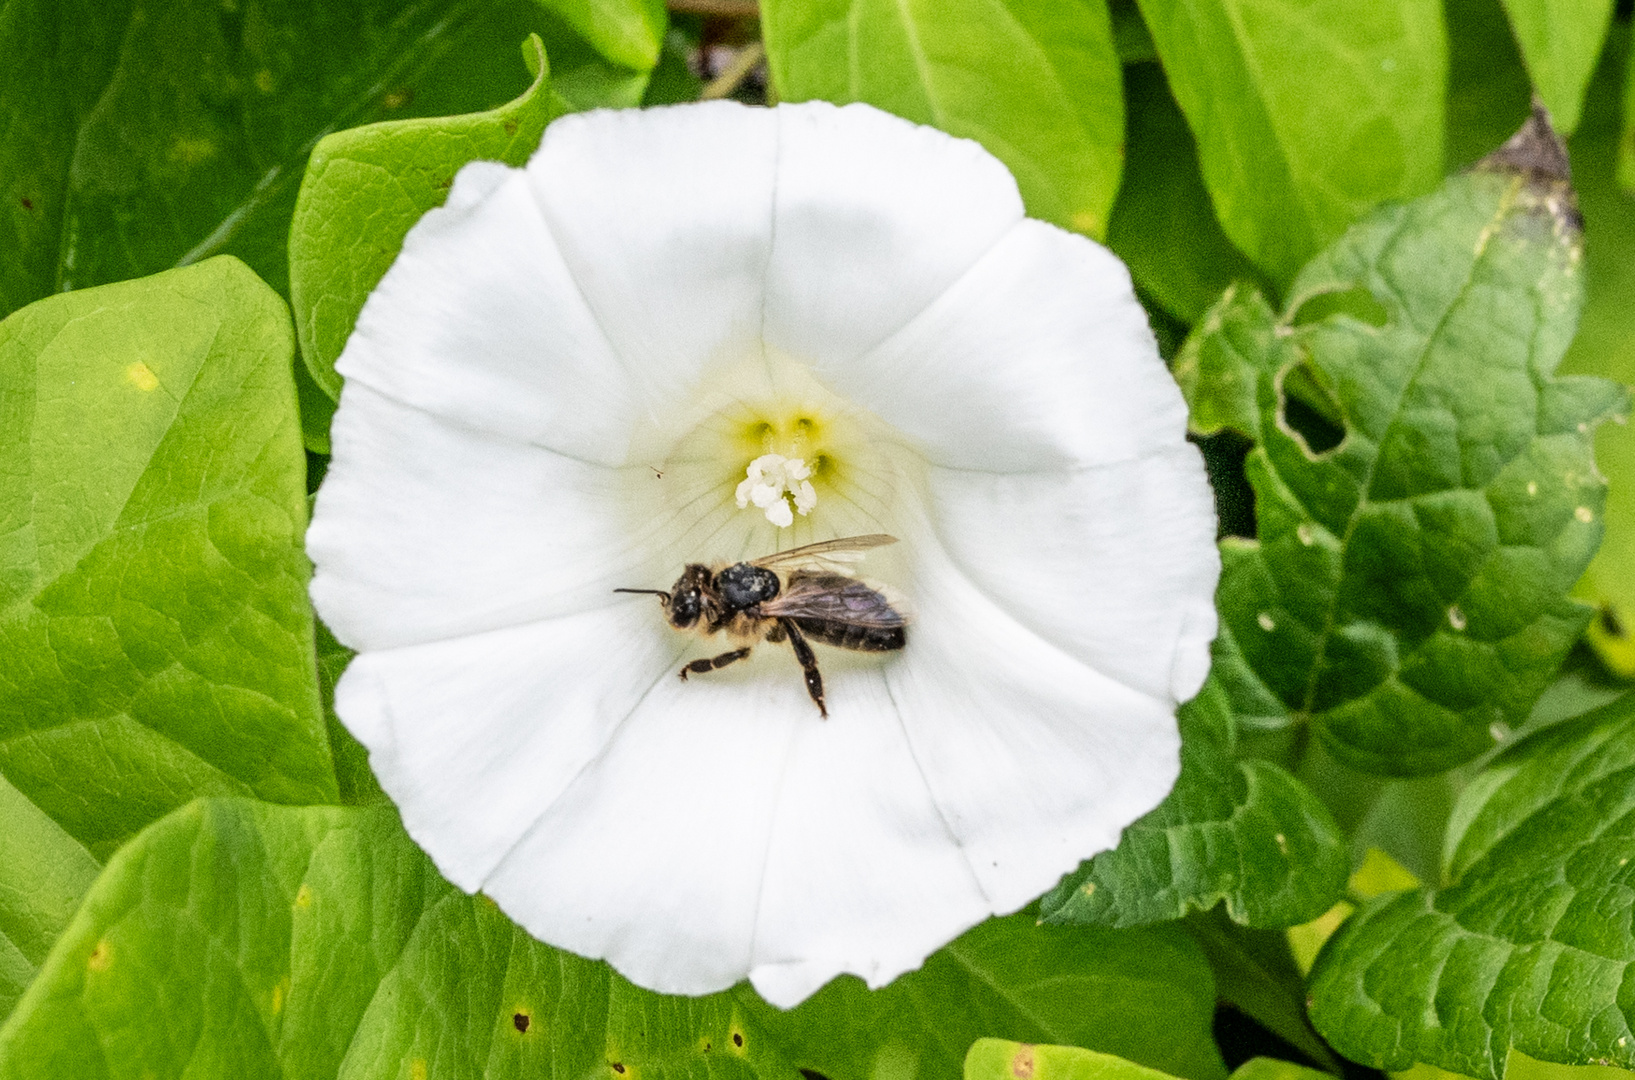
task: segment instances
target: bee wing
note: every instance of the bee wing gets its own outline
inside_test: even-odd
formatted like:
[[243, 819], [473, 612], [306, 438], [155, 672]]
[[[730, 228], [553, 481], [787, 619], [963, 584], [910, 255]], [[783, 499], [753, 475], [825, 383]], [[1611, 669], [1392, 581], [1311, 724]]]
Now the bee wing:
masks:
[[769, 617], [808, 618], [872, 628], [891, 628], [907, 626], [909, 619], [902, 601], [889, 591], [843, 575], [815, 573], [798, 573], [791, 576], [786, 587], [778, 596], [759, 605], [762, 614]]
[[769, 569], [787, 569], [808, 568], [843, 574], [850, 572], [847, 565], [860, 560], [866, 551], [873, 548], [898, 543], [897, 538], [886, 534], [867, 534], [811, 544], [772, 554], [752, 561], [754, 565]]

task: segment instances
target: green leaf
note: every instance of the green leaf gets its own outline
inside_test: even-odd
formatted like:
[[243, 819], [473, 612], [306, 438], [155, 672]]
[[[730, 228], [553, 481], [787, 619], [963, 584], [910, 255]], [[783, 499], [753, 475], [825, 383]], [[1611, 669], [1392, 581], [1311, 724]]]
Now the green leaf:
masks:
[[1253, 267], [1222, 233], [1199, 171], [1194, 141], [1157, 64], [1139, 63], [1125, 68], [1127, 130], [1125, 177], [1107, 229], [1107, 245], [1129, 265], [1136, 283], [1168, 311], [1189, 323], [1195, 322], [1234, 280], [1254, 276]]
[[334, 689], [341, 675], [356, 654], [338, 642], [322, 622], [315, 619], [317, 669], [330, 748], [334, 763], [341, 803], [352, 805], [363, 805], [388, 801], [369, 765], [368, 752], [340, 721], [334, 710]]
[[[520, 98], [492, 111], [464, 116], [384, 122], [328, 135], [313, 150], [295, 207], [290, 236], [290, 293], [303, 356], [314, 383], [332, 398], [339, 398], [341, 379], [333, 368], [366, 298], [395, 259], [409, 228], [429, 209], [442, 204], [459, 168], [476, 159], [500, 160], [520, 166], [532, 152], [553, 113], [545, 53], [540, 39], [533, 35], [523, 48], [534, 82]], [[327, 428], [321, 433], [308, 429], [308, 446], [327, 450]]]
[[5, 779], [0, 776], [0, 1021], [6, 1017], [30, 981], [101, 867], [89, 852]]
[[1342, 1065], [1311, 1027], [1306, 1015], [1306, 990], [1302, 971], [1298, 968], [1287, 935], [1276, 931], [1248, 929], [1232, 923], [1218, 910], [1188, 917], [1185, 925], [1210, 960], [1220, 998], [1314, 1061], [1338, 1075]]
[[1263, 1057], [1256, 1057], [1246, 1062], [1232, 1073], [1230, 1080], [1328, 1080], [1330, 1074], [1298, 1065], [1290, 1062]]
[[1183, 739], [1181, 773], [1174, 789], [1156, 809], [1126, 829], [1117, 848], [1094, 856], [1041, 900], [1041, 914], [1047, 922], [1132, 926], [1178, 919], [1191, 910], [1206, 910], [1223, 901], [1233, 921], [1253, 926], [1280, 927], [1307, 921], [1324, 912], [1340, 895], [1348, 869], [1347, 842], [1320, 801], [1296, 779], [1270, 761], [1234, 759], [1236, 737], [1226, 693], [1213, 677], [1197, 698], [1183, 706], [1178, 715]]
[[[258, 0], [175, 0], [158, 9], [127, 0], [98, 4], [16, 0], [0, 6], [0, 116], [0, 252], [0, 316], [50, 293], [136, 277], [222, 253], [238, 255], [279, 291], [286, 285], [289, 221], [307, 155], [324, 133], [380, 119], [478, 111], [500, 105], [526, 85], [526, 74], [514, 61], [516, 42], [537, 30], [555, 52], [578, 39], [534, 0], [354, 0], [273, 4]], [[621, 73], [579, 44], [587, 58], [580, 76]], [[494, 62], [493, 35], [504, 37], [503, 66]]]
[[1143, 1066], [1116, 1056], [1074, 1046], [1036, 1045], [992, 1038], [981, 1038], [971, 1045], [964, 1062], [964, 1080], [1172, 1080], [1169, 1074]]
[[1439, 0], [1407, 0], [1393, 4], [1359, 4], [1346, 0], [1325, 0], [1295, 5], [1267, 5], [1248, 0], [1140, 0], [1140, 7], [1175, 95], [1198, 140], [1202, 171], [1226, 235], [1279, 283], [1289, 280], [1302, 263], [1341, 234], [1347, 225], [1383, 200], [1411, 197], [1432, 189], [1442, 176], [1444, 115], [1441, 94], [1426, 89], [1445, 85], [1446, 47]]
[[1216, 994], [1209, 968], [1196, 943], [1175, 925], [1125, 931], [1040, 926], [1027, 912], [987, 921], [928, 958], [924, 967], [872, 992], [855, 976], [840, 976], [802, 1004], [784, 1013], [766, 1004], [744, 987], [738, 997], [795, 1065], [834, 1080], [958, 1080], [964, 1048], [985, 1034], [1025, 1041], [1081, 1045], [1114, 1054], [1192, 1080], [1218, 1080], [1226, 1072], [1209, 1032]]
[[1449, 48], [1449, 74], [1446, 165], [1449, 172], [1472, 165], [1504, 142], [1530, 116], [1532, 88], [1500, 0], [1446, 0], [1445, 10]]
[[1619, 186], [1626, 192], [1635, 193], [1635, 36], [1625, 48], [1626, 62], [1625, 87], [1622, 112], [1623, 122], [1621, 137], [1618, 144], [1617, 177]]
[[[1635, 261], [1628, 256], [1635, 248], [1635, 197], [1620, 189], [1614, 176], [1620, 144], [1619, 96], [1625, 81], [1631, 35], [1627, 23], [1615, 26], [1587, 96], [1583, 121], [1571, 144], [1573, 170], [1588, 237], [1584, 262], [1586, 305], [1580, 331], [1562, 364], [1565, 371], [1605, 376], [1635, 385]], [[1580, 583], [1578, 594], [1595, 603], [1602, 613], [1591, 625], [1588, 637], [1607, 664], [1624, 677], [1635, 677], [1635, 427], [1606, 424], [1596, 435], [1597, 468], [1610, 479], [1606, 516], [1607, 539]]]
[[1487, 1080], [1499, 1080], [1509, 1047], [1546, 1062], [1635, 1066], [1635, 1001], [1628, 990], [1635, 978], [1635, 936], [1630, 923], [1635, 867], [1635, 696], [1627, 696], [1599, 710], [1542, 730], [1498, 755], [1464, 792], [1450, 825], [1442, 888], [1421, 888], [1369, 902], [1331, 939], [1318, 959], [1311, 981], [1313, 1023], [1342, 1054], [1367, 1064], [1398, 1071], [1417, 1061]]
[[1572, 335], [1581, 298], [1580, 238], [1559, 144], [1545, 126], [1531, 121], [1515, 143], [1428, 197], [1378, 211], [1303, 270], [1281, 315], [1256, 292], [1231, 291], [1196, 330], [1176, 364], [1197, 431], [1232, 427], [1256, 441], [1245, 466], [1257, 499], [1258, 541], [1224, 541], [1217, 662], [1236, 714], [1310, 725], [1329, 751], [1352, 768], [1394, 775], [1435, 773], [1475, 756], [1523, 719], [1586, 624], [1591, 610], [1565, 596], [1599, 545], [1605, 484], [1593, 467], [1593, 426], [1628, 405], [1622, 388], [1600, 379], [1552, 375]]
[[663, 0], [541, 0], [544, 6], [556, 14], [611, 62], [643, 72], [652, 69], [658, 62], [668, 23], [667, 13]]
[[163, 819], [113, 856], [0, 1034], [0, 1077], [188, 1076], [312, 1080], [360, 1076], [521, 1077], [555, 1069], [565, 1076], [620, 1080], [673, 1071], [739, 1078], [797, 1079], [727, 994], [698, 999], [668, 998], [636, 989], [601, 965], [534, 942], [484, 898], [463, 895], [443, 880], [403, 832], [392, 808], [281, 808], [242, 799], [199, 800]]
[[864, 101], [902, 117], [980, 142], [1011, 169], [1030, 215], [1100, 238], [1104, 234], [1120, 176], [1123, 115], [1119, 65], [1104, 0], [762, 0], [762, 25], [771, 71], [780, 100]]
[[1550, 112], [1553, 126], [1564, 134], [1571, 134], [1578, 125], [1585, 90], [1596, 65], [1613, 11], [1613, 0], [1502, 0], [1534, 88]]
[[318, 697], [303, 537], [307, 521], [305, 472], [291, 379], [292, 336], [283, 302], [240, 262], [227, 257], [154, 277], [48, 298], [0, 322], [0, 444], [8, 448], [0, 472], [0, 775], [99, 859], [155, 818], [201, 794], [251, 794], [277, 802], [330, 802], [338, 795]]

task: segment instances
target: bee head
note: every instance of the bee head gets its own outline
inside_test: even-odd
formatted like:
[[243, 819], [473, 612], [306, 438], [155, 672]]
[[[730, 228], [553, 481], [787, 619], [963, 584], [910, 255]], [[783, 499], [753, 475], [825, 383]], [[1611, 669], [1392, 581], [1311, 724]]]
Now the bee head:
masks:
[[667, 605], [669, 622], [677, 629], [689, 629], [697, 623], [702, 615], [704, 603], [704, 591], [710, 587], [710, 571], [702, 565], [694, 564], [688, 566], [672, 588]]

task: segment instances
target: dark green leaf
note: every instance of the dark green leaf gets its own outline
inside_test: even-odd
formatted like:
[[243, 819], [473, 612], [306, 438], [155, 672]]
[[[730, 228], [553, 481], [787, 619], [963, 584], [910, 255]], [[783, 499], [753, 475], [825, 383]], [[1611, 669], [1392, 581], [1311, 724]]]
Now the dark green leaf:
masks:
[[[339, 397], [340, 379], [333, 368], [366, 298], [398, 255], [406, 232], [427, 210], [442, 203], [460, 167], [480, 158], [522, 164], [536, 147], [553, 110], [544, 48], [536, 35], [523, 48], [535, 81], [520, 98], [499, 108], [475, 115], [384, 122], [327, 135], [313, 151], [295, 208], [290, 235], [290, 292], [302, 352], [313, 381], [332, 398]], [[318, 433], [308, 428], [308, 446], [327, 450], [327, 429]]]
[[1627, 696], [1597, 711], [1537, 732], [1498, 756], [1463, 793], [1450, 825], [1442, 889], [1418, 889], [1368, 902], [1326, 945], [1312, 974], [1312, 1020], [1335, 1047], [1354, 1060], [1397, 1071], [1419, 1061], [1475, 1077], [1499, 1080], [1511, 1046], [1539, 1060], [1570, 1064], [1635, 1065], [1635, 937], [1630, 918], [1635, 872], [1635, 696]]
[[1158, 65], [1143, 62], [1125, 68], [1127, 129], [1125, 177], [1107, 229], [1107, 245], [1129, 264], [1135, 282], [1168, 311], [1189, 323], [1195, 322], [1233, 280], [1254, 276], [1253, 267], [1222, 233], [1199, 172], [1195, 144]]
[[1617, 178], [1620, 187], [1626, 192], [1635, 194], [1635, 35], [1625, 47], [1627, 71], [1625, 77], [1625, 88], [1622, 113], [1623, 125], [1618, 147]]
[[559, 1069], [558, 1075], [614, 1080], [667, 1073], [797, 1080], [728, 994], [696, 999], [664, 998], [632, 987], [601, 965], [534, 942], [484, 898], [467, 896], [448, 885], [402, 831], [391, 808], [278, 808], [244, 799], [198, 800], [157, 823], [113, 857], [0, 1034], [0, 1077], [23, 1079], [146, 1075], [324, 1080], [336, 1077], [525, 1077]]
[[1134, 926], [1180, 918], [1190, 910], [1207, 910], [1223, 900], [1232, 920], [1254, 926], [1288, 926], [1317, 917], [1340, 896], [1348, 868], [1347, 842], [1320, 801], [1296, 779], [1274, 763], [1257, 760], [1234, 761], [1235, 735], [1226, 692], [1213, 677], [1198, 697], [1181, 708], [1179, 716], [1183, 741], [1181, 775], [1173, 791], [1159, 807], [1126, 829], [1117, 848], [1090, 859], [1041, 900], [1041, 913], [1049, 922]]
[[0, 776], [0, 1020], [6, 1018], [99, 871], [99, 863], [43, 811]]
[[[1593, 427], [1628, 404], [1623, 389], [1601, 379], [1552, 375], [1573, 331], [1581, 299], [1580, 235], [1554, 134], [1530, 122], [1519, 138], [1477, 171], [1451, 179], [1433, 196], [1378, 211], [1303, 270], [1281, 315], [1256, 292], [1231, 291], [1204, 320], [1176, 364], [1198, 431], [1232, 427], [1257, 441], [1245, 464], [1257, 497], [1258, 541], [1226, 540], [1220, 589], [1222, 678], [1238, 714], [1310, 723], [1329, 751], [1349, 766], [1398, 776], [1436, 772], [1473, 757], [1522, 721], [1590, 617], [1590, 609], [1565, 597], [1599, 544], [1605, 485], [1590, 457]], [[1312, 320], [1305, 305], [1328, 296], [1330, 313]]]
[[[1635, 383], [1635, 258], [1635, 196], [1619, 188], [1614, 175], [1619, 143], [1619, 98], [1624, 81], [1631, 33], [1626, 24], [1615, 27], [1587, 97], [1583, 122], [1571, 143], [1572, 163], [1586, 225], [1587, 240], [1584, 264], [1586, 304], [1580, 331], [1562, 364], [1565, 371], [1606, 376], [1627, 384]], [[1635, 676], [1635, 427], [1606, 424], [1596, 435], [1597, 468], [1610, 479], [1606, 516], [1607, 538], [1580, 585], [1579, 594], [1597, 605], [1601, 615], [1591, 624], [1589, 638], [1609, 665], [1625, 678]]]
[[290, 369], [293, 342], [286, 310], [276, 295], [235, 259], [226, 258], [154, 277], [48, 298], [0, 322], [0, 445], [7, 447], [0, 489], [0, 774], [99, 859], [153, 819], [200, 794], [251, 794], [283, 803], [334, 801], [337, 791], [315, 678], [312, 614], [304, 591], [310, 569], [300, 546], [307, 519], [304, 467]]
[[1312, 1060], [1338, 1074], [1341, 1064], [1311, 1027], [1306, 1016], [1306, 991], [1303, 974], [1296, 964], [1285, 932], [1251, 929], [1235, 925], [1218, 910], [1189, 916], [1184, 925], [1204, 950], [1214, 972], [1219, 997]]
[[1394, 4], [1359, 4], [1346, 0], [1326, 0], [1296, 5], [1265, 5], [1246, 0], [1140, 0], [1140, 7], [1176, 97], [1198, 140], [1202, 171], [1227, 237], [1280, 283], [1289, 280], [1301, 264], [1339, 235], [1349, 223], [1383, 200], [1415, 196], [1431, 189], [1442, 176], [1443, 100], [1426, 88], [1443, 86], [1446, 73], [1446, 48], [1439, 0], [1408, 0]]
[[771, 71], [780, 100], [864, 101], [903, 117], [979, 141], [1012, 170], [1031, 215], [1099, 238], [1104, 234], [1120, 175], [1123, 139], [1120, 70], [1104, 0], [922, 0], [887, 5], [863, 0], [762, 0], [762, 20]]
[[[50, 293], [139, 276], [220, 253], [237, 254], [277, 289], [285, 287], [289, 220], [307, 154], [329, 132], [379, 119], [487, 110], [515, 96], [527, 82], [513, 49], [531, 31], [539, 31], [551, 48], [589, 54], [582, 65], [557, 69], [586, 83], [633, 77], [596, 56], [534, 0], [300, 0], [277, 4], [262, 0], [178, 0], [155, 8], [130, 1], [14, 0], [0, 7], [0, 116], [0, 252], [0, 315]], [[503, 66], [495, 61], [494, 36], [504, 36]]]
[[1445, 0], [1449, 50], [1449, 75], [1446, 161], [1449, 172], [1472, 165], [1504, 142], [1529, 117], [1532, 91], [1529, 79], [1500, 0]]
[[922, 1080], [958, 1080], [966, 1047], [980, 1036], [1079, 1045], [1111, 1053], [1192, 1080], [1217, 1080], [1226, 1072], [1209, 1033], [1215, 997], [1210, 970], [1196, 943], [1176, 926], [1124, 931], [1040, 926], [1028, 912], [985, 922], [930, 957], [923, 967], [874, 992], [853, 976], [841, 976], [790, 1012], [777, 1011], [741, 987], [738, 997], [795, 1064], [832, 1080], [865, 1080], [912, 1076]]
[[1613, 0], [1502, 0], [1534, 88], [1551, 114], [1553, 125], [1565, 135], [1577, 129], [1584, 93], [1600, 54], [1613, 9]]
[[1246, 1062], [1232, 1073], [1230, 1080], [1328, 1080], [1329, 1074], [1288, 1062], [1264, 1057], [1256, 1057]]

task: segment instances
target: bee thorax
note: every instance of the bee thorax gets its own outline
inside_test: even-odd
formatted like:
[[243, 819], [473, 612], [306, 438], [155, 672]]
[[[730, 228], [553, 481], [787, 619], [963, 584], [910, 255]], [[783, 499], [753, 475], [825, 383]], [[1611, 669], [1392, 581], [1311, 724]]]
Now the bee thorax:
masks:
[[740, 611], [776, 597], [780, 590], [779, 578], [773, 571], [747, 563], [740, 562], [720, 571], [715, 577], [715, 589], [723, 605], [730, 611]]

